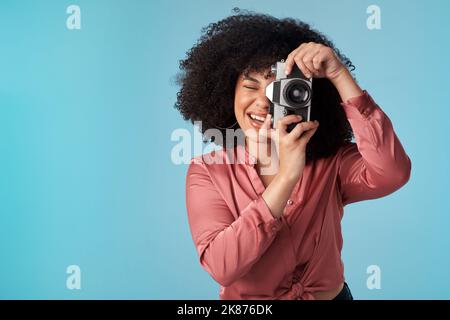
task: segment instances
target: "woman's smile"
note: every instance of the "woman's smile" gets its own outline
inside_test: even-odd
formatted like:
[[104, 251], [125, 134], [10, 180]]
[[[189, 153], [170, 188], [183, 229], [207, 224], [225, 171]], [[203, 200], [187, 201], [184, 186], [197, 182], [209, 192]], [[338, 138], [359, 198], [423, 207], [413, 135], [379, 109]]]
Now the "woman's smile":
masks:
[[267, 115], [268, 114], [261, 114], [251, 113], [247, 113], [247, 118], [251, 126], [255, 128], [256, 129], [260, 129]]

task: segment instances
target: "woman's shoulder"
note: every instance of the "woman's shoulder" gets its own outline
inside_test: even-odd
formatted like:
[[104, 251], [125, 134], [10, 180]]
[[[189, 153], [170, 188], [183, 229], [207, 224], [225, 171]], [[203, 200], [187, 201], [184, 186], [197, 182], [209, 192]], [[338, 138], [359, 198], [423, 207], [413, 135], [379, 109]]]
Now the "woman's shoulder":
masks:
[[346, 142], [337, 149], [333, 154], [308, 161], [306, 164], [305, 169], [307, 171], [314, 172], [315, 175], [322, 176], [329, 174], [338, 170], [342, 163], [343, 159], [350, 157], [356, 154], [354, 153], [359, 153], [356, 143], [352, 142]]
[[225, 153], [222, 148], [218, 150], [214, 150], [208, 153], [206, 153], [193, 157], [190, 161], [190, 165], [199, 164], [204, 166], [208, 166], [216, 164], [220, 164], [225, 163], [224, 154]]
[[231, 164], [228, 158], [227, 152], [223, 149], [217, 149], [210, 152], [206, 153], [193, 157], [190, 161], [189, 165], [188, 174], [192, 172], [197, 172], [201, 171], [210, 173], [211, 174], [220, 170], [224, 171], [224, 167]]
[[236, 172], [238, 171], [242, 172], [242, 168], [239, 168], [231, 161], [229, 153], [227, 153], [226, 149], [219, 149], [221, 150], [216, 150], [193, 157], [190, 161], [186, 177], [187, 185], [206, 186], [226, 193], [226, 190], [231, 190], [233, 182], [237, 176], [242, 176]]
[[352, 154], [358, 154], [359, 152], [357, 144], [354, 142], [346, 142], [341, 146], [336, 154], [336, 157], [339, 159], [343, 159], [341, 158], [346, 157]]
[[249, 165], [248, 153], [246, 153], [244, 149], [238, 146], [233, 148], [224, 148], [216, 149], [206, 153], [196, 156], [191, 159], [187, 173], [188, 177], [193, 175], [202, 176], [211, 180], [217, 183], [220, 181], [221, 183], [230, 182], [237, 177], [241, 177], [243, 172], [244, 176], [246, 171], [244, 168], [245, 166]]
[[190, 160], [190, 165], [199, 164], [204, 166], [209, 167], [220, 165], [231, 166], [237, 164], [243, 164], [249, 162], [248, 154], [245, 149], [238, 146], [233, 148], [225, 148], [215, 149], [210, 152], [202, 154], [198, 156], [194, 157]]

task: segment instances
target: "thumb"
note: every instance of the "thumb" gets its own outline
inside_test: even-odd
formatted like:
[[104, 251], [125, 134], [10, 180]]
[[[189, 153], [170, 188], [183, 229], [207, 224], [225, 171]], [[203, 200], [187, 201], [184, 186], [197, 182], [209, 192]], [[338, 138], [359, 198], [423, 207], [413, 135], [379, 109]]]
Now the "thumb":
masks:
[[265, 129], [268, 130], [272, 127], [271, 126], [272, 120], [271, 115], [269, 112], [266, 116], [266, 117], [262, 126], [260, 127]]
[[259, 130], [259, 135], [260, 141], [265, 138], [266, 140], [271, 134], [271, 115], [269, 114], [267, 114], [265, 119], [260, 129]]

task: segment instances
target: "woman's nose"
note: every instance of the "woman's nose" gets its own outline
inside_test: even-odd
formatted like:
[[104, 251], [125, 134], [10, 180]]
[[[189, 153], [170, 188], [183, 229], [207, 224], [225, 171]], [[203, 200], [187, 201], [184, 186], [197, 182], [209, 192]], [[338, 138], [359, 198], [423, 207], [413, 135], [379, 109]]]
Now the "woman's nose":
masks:
[[269, 100], [265, 94], [264, 92], [263, 94], [259, 94], [257, 99], [256, 106], [261, 109], [263, 109], [266, 111], [268, 110], [270, 105], [270, 101]]

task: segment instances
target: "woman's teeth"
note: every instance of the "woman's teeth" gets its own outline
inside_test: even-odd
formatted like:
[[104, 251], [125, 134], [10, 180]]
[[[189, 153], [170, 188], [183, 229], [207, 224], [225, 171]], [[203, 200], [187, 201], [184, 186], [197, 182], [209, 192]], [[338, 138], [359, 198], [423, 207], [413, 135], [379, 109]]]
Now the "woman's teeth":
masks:
[[264, 122], [265, 118], [263, 117], [251, 114], [250, 113], [250, 118], [252, 118], [254, 120], [261, 121], [259, 122]]

